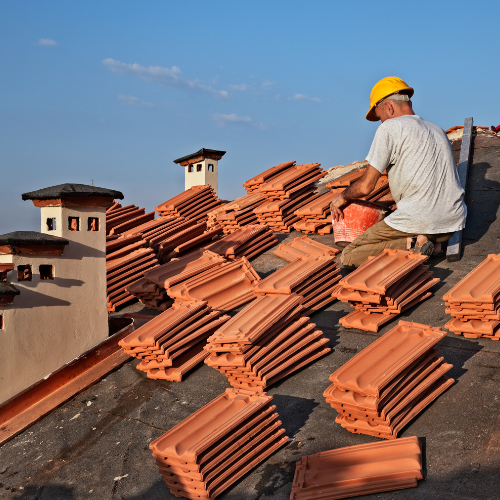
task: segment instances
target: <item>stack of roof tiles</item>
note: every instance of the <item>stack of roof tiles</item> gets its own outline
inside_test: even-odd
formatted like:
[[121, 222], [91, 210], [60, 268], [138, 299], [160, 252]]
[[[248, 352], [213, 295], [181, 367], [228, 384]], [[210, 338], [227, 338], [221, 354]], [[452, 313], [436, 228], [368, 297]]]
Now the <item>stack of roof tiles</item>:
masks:
[[332, 294], [337, 282], [342, 278], [334, 256], [324, 255], [319, 257], [301, 256], [268, 276], [254, 287], [254, 291], [257, 296], [268, 295], [286, 295], [297, 294], [303, 297], [304, 314], [310, 314], [320, 309], [335, 300]]
[[224, 323], [228, 320], [230, 316], [221, 316], [221, 312], [212, 310], [204, 301], [176, 304], [169, 309], [155, 317], [123, 339], [118, 342], [126, 353], [142, 360], [136, 368], [147, 373], [148, 378], [181, 381], [184, 374], [200, 363], [207, 357], [207, 353], [204, 349], [208, 337]]
[[407, 251], [386, 249], [376, 257], [371, 257], [357, 269], [340, 281], [338, 286], [333, 289], [333, 296], [343, 302], [347, 302], [357, 310], [339, 319], [340, 323], [345, 327], [377, 332], [379, 327], [413, 306], [431, 296], [430, 288], [441, 280], [432, 277], [434, 273], [422, 263], [427, 260], [427, 256]]
[[304, 456], [297, 462], [290, 500], [330, 500], [395, 490], [417, 486], [417, 480], [423, 479], [422, 468], [422, 449], [420, 440], [415, 436], [390, 441], [370, 443], [346, 447], [322, 452], [312, 455]]
[[276, 250], [273, 251], [274, 255], [280, 257], [289, 262], [293, 261], [300, 257], [312, 257], [331, 256], [335, 257], [339, 252], [339, 250], [311, 239], [307, 236], [299, 237], [288, 243], [279, 245]]
[[239, 229], [204, 248], [232, 260], [243, 256], [249, 259], [259, 254], [268, 248], [276, 244], [278, 241], [274, 234], [269, 229], [267, 225], [249, 225]]
[[444, 375], [453, 367], [444, 361], [432, 347], [447, 334], [440, 328], [400, 320], [399, 324], [360, 352], [330, 376], [331, 385], [324, 393], [327, 402], [340, 413], [335, 421], [351, 432], [370, 435], [387, 439], [395, 439], [398, 433], [417, 415], [449, 387], [453, 384], [454, 380]]
[[245, 390], [227, 389], [224, 393], [188, 417], [149, 445], [164, 480], [173, 495], [193, 499], [214, 499], [240, 478], [259, 464], [288, 442], [274, 405], [270, 405], [273, 398], [264, 393], [258, 394]]
[[110, 235], [114, 235], [122, 233], [133, 227], [134, 227], [154, 219], [154, 211], [146, 214], [144, 208], [141, 209], [134, 205], [130, 205], [123, 207], [118, 203], [114, 203], [111, 207], [106, 210], [106, 233]]
[[290, 168], [295, 165], [295, 161], [291, 161], [289, 162], [281, 163], [259, 174], [254, 177], [243, 183], [243, 187], [246, 189], [247, 193], [253, 193], [259, 190], [260, 186], [267, 182], [271, 181]]
[[202, 185], [200, 186], [194, 186], [176, 196], [157, 206], [155, 209], [161, 216], [170, 216], [183, 217], [197, 221], [206, 221], [208, 212], [209, 212], [219, 205], [225, 203], [218, 199], [210, 185]]
[[323, 336], [323, 332], [316, 329], [316, 325], [303, 316], [302, 296], [293, 295], [260, 296], [237, 314], [210, 337], [205, 348], [211, 355], [204, 361], [228, 377], [229, 382], [233, 387], [257, 391], [262, 391], [279, 380], [331, 351], [327, 345], [328, 339]]
[[330, 208], [331, 202], [336, 195], [344, 190], [344, 188], [339, 188], [324, 194], [313, 199], [294, 212], [299, 221], [294, 223], [294, 229], [309, 234], [317, 233], [320, 234], [328, 234], [333, 231], [331, 213]]
[[315, 182], [325, 175], [319, 164], [293, 165], [278, 175], [260, 185], [257, 190], [268, 200], [254, 210], [260, 223], [268, 225], [273, 231], [290, 232], [294, 223], [300, 219], [293, 212], [321, 195], [315, 192]]
[[[333, 230], [330, 206], [331, 202], [336, 195], [342, 192], [349, 186], [363, 175], [365, 167], [359, 169], [344, 175], [326, 184], [332, 190], [312, 200], [294, 212], [299, 221], [294, 224], [294, 228], [307, 234], [330, 234]], [[384, 173], [379, 179], [373, 191], [367, 197], [361, 198], [369, 201], [375, 201], [379, 200], [390, 193], [387, 176]]]
[[215, 253], [203, 249], [199, 249], [187, 255], [171, 261], [145, 273], [143, 278], [133, 283], [127, 287], [128, 292], [141, 301], [146, 307], [162, 311], [171, 305], [172, 300], [168, 295], [168, 290], [173, 286], [212, 268], [220, 265], [227, 260]]
[[[258, 224], [258, 219], [253, 210], [267, 200], [258, 192], [253, 192], [217, 208], [215, 217], [217, 224], [222, 226], [225, 234], [231, 233], [244, 226], [252, 224]], [[213, 220], [213, 211], [208, 214], [209, 219]]]
[[[151, 248], [139, 247], [129, 251], [130, 244], [128, 247], [124, 247], [109, 254], [106, 259], [107, 297], [107, 304], [109, 312], [115, 311], [117, 307], [135, 300], [135, 297], [127, 290], [127, 286], [133, 283], [142, 277], [149, 270], [153, 269], [159, 265], [155, 252]], [[141, 239], [136, 243], [143, 243]]]
[[262, 280], [245, 257], [242, 257], [233, 261], [223, 263], [177, 284], [168, 288], [167, 294], [177, 302], [197, 300], [202, 300], [215, 309], [223, 311], [229, 311], [250, 301], [256, 297], [252, 288]]
[[483, 262], [467, 275], [447, 293], [443, 297], [447, 306], [446, 313], [454, 317], [444, 327], [456, 334], [471, 338], [479, 338], [484, 337], [494, 340], [500, 340], [500, 254], [491, 254]]
[[174, 301], [168, 295], [166, 289], [152, 282], [144, 276], [126, 287], [126, 289], [130, 294], [136, 298], [146, 307], [150, 309], [155, 309], [159, 311], [164, 311], [173, 304]]

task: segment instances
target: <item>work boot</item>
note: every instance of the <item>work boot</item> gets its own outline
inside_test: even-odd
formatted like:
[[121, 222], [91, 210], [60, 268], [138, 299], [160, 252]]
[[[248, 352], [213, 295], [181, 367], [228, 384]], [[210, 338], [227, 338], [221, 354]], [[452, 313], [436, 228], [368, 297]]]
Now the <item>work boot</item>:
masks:
[[433, 252], [434, 248], [434, 243], [427, 238], [426, 236], [422, 235], [410, 237], [407, 238], [407, 250], [416, 253], [420, 253], [427, 256], [431, 256]]

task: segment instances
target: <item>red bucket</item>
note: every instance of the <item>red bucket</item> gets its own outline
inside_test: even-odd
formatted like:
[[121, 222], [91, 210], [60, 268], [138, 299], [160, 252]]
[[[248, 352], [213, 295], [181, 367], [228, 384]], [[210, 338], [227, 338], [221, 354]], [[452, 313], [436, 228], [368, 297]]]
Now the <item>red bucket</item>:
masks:
[[390, 213], [390, 209], [382, 205], [372, 202], [361, 200], [355, 200], [343, 209], [343, 219], [338, 221], [333, 221], [333, 226], [335, 241], [336, 245], [343, 248], [353, 241], [364, 232], [376, 223], [384, 219]]

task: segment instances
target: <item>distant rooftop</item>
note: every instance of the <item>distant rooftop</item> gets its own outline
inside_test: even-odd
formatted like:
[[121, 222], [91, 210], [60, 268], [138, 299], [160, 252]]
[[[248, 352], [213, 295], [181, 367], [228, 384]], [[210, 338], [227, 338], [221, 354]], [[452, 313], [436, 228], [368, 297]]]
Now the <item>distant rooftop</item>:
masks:
[[80, 184], [66, 183], [22, 194], [22, 200], [44, 200], [57, 199], [71, 197], [80, 197], [84, 196], [101, 197], [106, 197], [116, 199], [123, 199], [124, 195], [119, 191], [99, 187]]
[[0, 235], [0, 245], [68, 245], [69, 241], [64, 238], [50, 235], [34, 231], [16, 231]]
[[218, 160], [227, 152], [202, 148], [197, 152], [174, 160], [174, 163], [178, 164], [195, 158], [201, 157]]

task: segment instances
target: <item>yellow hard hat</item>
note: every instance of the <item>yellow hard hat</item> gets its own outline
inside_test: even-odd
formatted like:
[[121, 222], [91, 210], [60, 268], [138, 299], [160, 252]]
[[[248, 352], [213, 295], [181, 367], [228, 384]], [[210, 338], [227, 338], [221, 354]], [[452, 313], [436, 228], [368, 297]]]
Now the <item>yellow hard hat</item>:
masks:
[[413, 88], [409, 87], [403, 80], [397, 77], [386, 77], [375, 84], [370, 95], [370, 109], [365, 118], [370, 121], [379, 121], [375, 113], [375, 109], [378, 103], [383, 99], [394, 93], [399, 92], [406, 94], [411, 98], [414, 92]]

